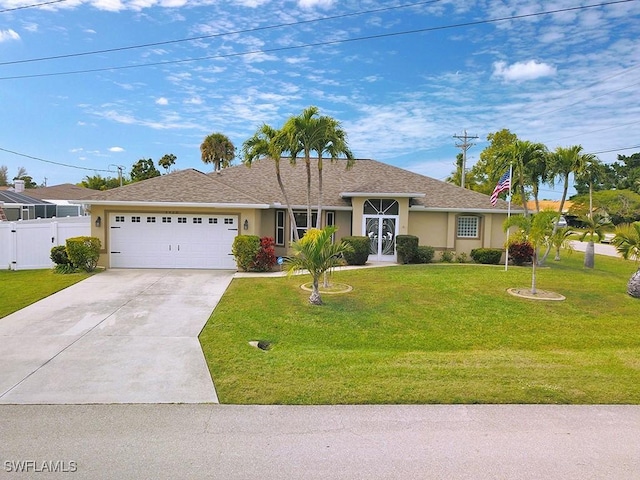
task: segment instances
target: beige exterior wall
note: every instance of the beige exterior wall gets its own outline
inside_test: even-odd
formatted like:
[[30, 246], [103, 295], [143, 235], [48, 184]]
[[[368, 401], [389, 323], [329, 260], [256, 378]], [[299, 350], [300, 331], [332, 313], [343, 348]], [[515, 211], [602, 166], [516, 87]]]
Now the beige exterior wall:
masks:
[[419, 244], [431, 246], [440, 251], [445, 249], [468, 254], [475, 248], [503, 248], [505, 240], [505, 235], [502, 229], [502, 225], [506, 216], [505, 214], [491, 214], [477, 215], [480, 219], [480, 225], [479, 238], [473, 239], [456, 237], [457, 220], [460, 215], [467, 216], [467, 215], [476, 216], [475, 214], [469, 214], [450, 212], [409, 212], [410, 227], [408, 234], [419, 237]]

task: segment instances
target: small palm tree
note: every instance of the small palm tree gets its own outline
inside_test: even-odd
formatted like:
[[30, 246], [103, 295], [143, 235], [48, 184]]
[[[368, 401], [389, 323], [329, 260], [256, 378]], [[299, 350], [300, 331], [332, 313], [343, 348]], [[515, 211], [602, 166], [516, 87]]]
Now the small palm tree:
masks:
[[533, 248], [531, 292], [534, 296], [537, 292], [536, 287], [536, 266], [538, 258], [538, 250], [543, 246], [548, 244], [553, 226], [553, 222], [557, 215], [554, 211], [543, 211], [532, 216], [527, 216], [519, 215], [508, 217], [503, 226], [505, 232], [512, 226], [518, 227], [520, 231], [515, 233], [518, 239], [525, 241], [531, 244]]
[[[632, 224], [624, 224], [617, 227], [615, 231], [615, 236], [612, 241], [618, 252], [622, 255], [624, 259], [632, 259], [637, 262], [640, 261], [640, 222], [636, 222]], [[628, 283], [628, 294], [636, 298], [640, 298], [640, 268], [632, 276]]]
[[291, 274], [296, 271], [306, 270], [312, 275], [312, 292], [309, 298], [309, 302], [314, 305], [322, 305], [322, 301], [319, 289], [319, 282], [322, 275], [326, 272], [339, 265], [341, 254], [347, 251], [352, 247], [343, 242], [337, 244], [332, 242], [332, 236], [338, 229], [334, 226], [328, 226], [321, 230], [313, 228], [308, 230], [303, 238], [292, 244], [293, 255], [286, 260], [285, 264], [287, 271]]
[[585, 241], [588, 237], [588, 241], [585, 253], [584, 266], [587, 268], [594, 268], [595, 258], [595, 252], [594, 239], [595, 237], [599, 243], [604, 236], [604, 228], [609, 222], [605, 216], [596, 213], [581, 218], [581, 220], [585, 226], [583, 232], [580, 237], [580, 241]]
[[570, 237], [574, 231], [569, 227], [563, 227], [557, 230], [555, 234], [551, 235], [550, 240], [551, 245], [555, 248], [555, 256], [554, 261], [560, 261], [560, 252], [562, 248], [563, 248], [570, 252], [573, 252], [573, 248], [570, 241]]

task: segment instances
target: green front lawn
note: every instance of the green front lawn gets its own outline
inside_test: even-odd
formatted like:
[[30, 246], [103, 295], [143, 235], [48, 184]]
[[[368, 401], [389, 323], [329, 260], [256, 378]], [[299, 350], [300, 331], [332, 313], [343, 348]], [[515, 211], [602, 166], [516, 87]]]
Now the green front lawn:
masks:
[[[565, 255], [560, 263], [550, 260], [547, 268], [538, 269], [538, 288], [562, 293], [568, 300], [561, 302], [537, 302], [507, 295], [506, 288], [530, 286], [530, 268], [470, 265], [423, 265], [399, 266], [334, 273], [333, 281], [353, 285], [352, 293], [324, 297], [325, 305], [318, 308], [307, 304], [308, 293], [298, 288], [310, 277], [235, 279], [202, 332], [200, 339], [221, 403], [237, 404], [370, 404], [453, 403], [640, 403], [640, 301], [625, 294], [627, 280], [637, 267], [631, 262], [597, 255], [595, 270], [584, 270], [582, 254]], [[254, 339], [274, 342], [267, 353], [247, 345]]]
[[0, 318], [4, 317], [56, 292], [76, 283], [91, 275], [86, 273], [62, 274], [56, 274], [51, 270], [24, 270], [18, 271], [0, 270]]

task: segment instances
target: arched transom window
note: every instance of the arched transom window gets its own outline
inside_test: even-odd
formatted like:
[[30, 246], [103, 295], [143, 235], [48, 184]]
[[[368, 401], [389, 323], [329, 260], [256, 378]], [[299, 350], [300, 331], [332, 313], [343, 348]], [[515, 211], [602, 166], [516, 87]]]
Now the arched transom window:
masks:
[[367, 199], [364, 204], [364, 209], [363, 213], [367, 215], [399, 215], [399, 205], [397, 201], [392, 199]]

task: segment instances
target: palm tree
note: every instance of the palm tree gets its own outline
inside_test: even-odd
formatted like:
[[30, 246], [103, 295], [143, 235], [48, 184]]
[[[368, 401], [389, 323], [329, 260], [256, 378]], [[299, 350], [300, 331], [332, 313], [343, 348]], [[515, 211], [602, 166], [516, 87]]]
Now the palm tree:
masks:
[[595, 251], [594, 238], [596, 238], [599, 243], [604, 235], [603, 228], [610, 223], [605, 216], [595, 213], [597, 214], [590, 214], [580, 219], [584, 225], [584, 230], [579, 239], [584, 242], [588, 237], [588, 242], [585, 251], [584, 266], [587, 268], [594, 268], [595, 258]]
[[[562, 215], [567, 195], [569, 184], [569, 178], [572, 173], [579, 175], [583, 174], [586, 167], [586, 156], [581, 153], [583, 148], [580, 144], [569, 147], [557, 147], [555, 151], [549, 155], [549, 174], [548, 181], [553, 185], [555, 177], [559, 177], [563, 182], [563, 192], [560, 203], [558, 213], [558, 218]], [[541, 259], [539, 264], [544, 265], [551, 248], [550, 244], [545, 253]], [[553, 225], [552, 237], [554, 235], [558, 227], [557, 222]]]
[[564, 248], [571, 252], [574, 250], [570, 242], [570, 236], [573, 232], [570, 227], [564, 227], [556, 230], [555, 234], [550, 237], [550, 241], [551, 245], [555, 248], [555, 256], [554, 261], [560, 261], [560, 252], [562, 248]]
[[[634, 259], [637, 263], [640, 259], [640, 222], [636, 222], [632, 224], [624, 224], [617, 227], [615, 231], [615, 236], [612, 241], [618, 252], [622, 255], [624, 259]], [[631, 277], [628, 283], [627, 293], [636, 298], [640, 298], [640, 269], [638, 269]]]
[[520, 231], [516, 233], [519, 239], [527, 242], [531, 244], [533, 248], [532, 271], [531, 294], [535, 295], [537, 293], [536, 286], [536, 268], [538, 251], [540, 247], [549, 243], [549, 239], [551, 236], [552, 223], [556, 216], [555, 212], [549, 211], [543, 211], [534, 215], [530, 216], [517, 215], [507, 218], [503, 224], [503, 228], [505, 232], [512, 226], [518, 227]]
[[264, 123], [256, 132], [253, 136], [244, 142], [242, 148], [242, 160], [244, 164], [250, 167], [253, 162], [259, 159], [272, 159], [275, 165], [277, 181], [286, 204], [294, 236], [295, 241], [299, 240], [298, 230], [294, 213], [287, 195], [281, 175], [280, 162], [282, 155], [286, 148], [284, 135], [281, 130], [277, 130]]
[[307, 221], [306, 228], [311, 228], [312, 219], [311, 200], [311, 155], [314, 145], [318, 143], [318, 139], [324, 135], [324, 131], [317, 117], [319, 110], [316, 106], [310, 106], [304, 110], [300, 115], [290, 117], [284, 125], [283, 130], [286, 139], [287, 149], [290, 154], [291, 163], [295, 163], [298, 155], [302, 152], [306, 170], [307, 204]]
[[204, 163], [211, 163], [214, 167], [214, 171], [218, 171], [229, 166], [235, 156], [235, 147], [228, 137], [221, 133], [213, 133], [205, 137], [200, 147], [201, 158]]
[[501, 162], [499, 169], [503, 172], [507, 170], [510, 164], [513, 166], [513, 171], [512, 186], [517, 183], [525, 212], [525, 216], [529, 215], [526, 203], [526, 196], [525, 187], [532, 184], [531, 178], [535, 178], [538, 185], [540, 180], [535, 175], [540, 169], [539, 165], [545, 164], [544, 158], [547, 152], [546, 148], [542, 143], [538, 143], [527, 141], [515, 140], [512, 144], [508, 145], [499, 155]]
[[548, 152], [545, 145], [540, 144], [533, 144], [536, 146], [531, 157], [524, 167], [524, 176], [525, 182], [531, 186], [535, 203], [536, 213], [540, 212], [539, 197], [539, 188], [541, 183], [546, 183], [548, 180], [548, 168], [547, 164], [548, 160]]
[[332, 236], [338, 229], [334, 226], [329, 226], [322, 229], [309, 229], [303, 238], [297, 241], [292, 244], [293, 255], [288, 258], [285, 263], [287, 271], [291, 274], [296, 271], [307, 270], [312, 276], [312, 292], [309, 298], [309, 302], [314, 305], [321, 305], [322, 301], [319, 289], [319, 280], [323, 274], [336, 266], [340, 264], [340, 255], [352, 248], [342, 241], [340, 244], [332, 243]]
[[323, 227], [322, 215], [323, 199], [323, 154], [327, 154], [331, 162], [336, 161], [340, 155], [347, 158], [347, 169], [352, 167], [355, 161], [354, 157], [347, 144], [346, 134], [342, 128], [340, 122], [330, 117], [323, 116], [318, 119], [318, 127], [323, 134], [317, 136], [312, 148], [317, 152], [318, 160], [317, 164], [318, 172], [318, 207], [316, 225], [318, 229]]

